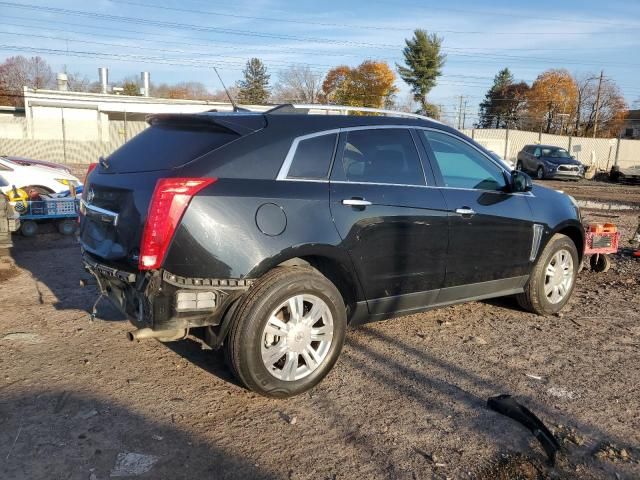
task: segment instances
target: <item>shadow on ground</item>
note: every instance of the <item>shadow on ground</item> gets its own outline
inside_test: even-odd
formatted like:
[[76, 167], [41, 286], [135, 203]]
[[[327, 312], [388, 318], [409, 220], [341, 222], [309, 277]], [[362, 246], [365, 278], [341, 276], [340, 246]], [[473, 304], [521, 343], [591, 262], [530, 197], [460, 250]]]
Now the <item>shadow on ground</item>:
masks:
[[160, 418], [148, 418], [117, 404], [77, 392], [63, 391], [52, 392], [30, 391], [21, 395], [3, 396], [0, 402], [0, 478], [20, 480], [108, 478], [113, 473], [119, 454], [134, 453], [152, 456], [156, 461], [141, 478], [184, 479], [202, 478], [219, 479], [273, 479], [273, 475], [263, 471], [247, 458], [206, 443], [182, 431], [179, 424], [172, 424], [165, 411]]

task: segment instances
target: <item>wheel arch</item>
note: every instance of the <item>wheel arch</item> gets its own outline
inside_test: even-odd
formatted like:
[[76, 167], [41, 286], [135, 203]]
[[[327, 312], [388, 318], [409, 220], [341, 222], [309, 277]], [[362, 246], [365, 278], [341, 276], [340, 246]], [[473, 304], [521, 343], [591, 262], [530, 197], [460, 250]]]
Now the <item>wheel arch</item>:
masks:
[[584, 230], [581, 225], [578, 225], [571, 223], [567, 224], [563, 224], [559, 226], [554, 230], [549, 238], [555, 234], [561, 234], [566, 236], [570, 238], [574, 243], [578, 252], [579, 261], [582, 261], [584, 253], [584, 243], [585, 241]]
[[22, 189], [35, 188], [41, 189], [49, 193], [49, 194], [54, 193], [55, 193], [55, 190], [47, 186], [39, 184], [29, 184], [22, 187], [21, 186]]
[[351, 263], [351, 259], [346, 251], [338, 247], [330, 245], [306, 245], [293, 248], [283, 252], [262, 262], [251, 271], [247, 278], [258, 278], [274, 268], [290, 266], [307, 266], [316, 270], [334, 284], [341, 294], [348, 311], [353, 309], [354, 304], [365, 299], [357, 277]]

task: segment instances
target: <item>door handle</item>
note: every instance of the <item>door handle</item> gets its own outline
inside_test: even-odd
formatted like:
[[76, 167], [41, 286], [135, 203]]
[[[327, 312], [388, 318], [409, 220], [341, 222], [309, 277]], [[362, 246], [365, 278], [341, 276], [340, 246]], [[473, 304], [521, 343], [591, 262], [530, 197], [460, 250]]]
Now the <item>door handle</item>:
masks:
[[476, 214], [476, 212], [472, 209], [467, 207], [463, 207], [455, 210], [456, 213], [461, 215], [464, 216], [472, 216]]
[[346, 199], [342, 200], [342, 204], [344, 205], [358, 207], [362, 207], [371, 206], [372, 202], [362, 199], [354, 198], [350, 198], [352, 199]]

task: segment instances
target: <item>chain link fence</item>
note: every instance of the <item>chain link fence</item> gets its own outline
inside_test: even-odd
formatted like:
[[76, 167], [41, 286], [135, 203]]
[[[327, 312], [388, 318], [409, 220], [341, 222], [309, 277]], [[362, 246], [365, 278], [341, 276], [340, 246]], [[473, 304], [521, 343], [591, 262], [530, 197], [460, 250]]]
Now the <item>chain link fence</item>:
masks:
[[508, 161], [515, 163], [517, 159], [517, 155], [525, 145], [534, 144], [553, 145], [567, 149], [573, 156], [585, 165], [594, 165], [599, 169], [608, 171], [614, 164], [624, 168], [640, 165], [640, 140], [593, 138], [555, 135], [536, 132], [502, 129], [467, 129], [463, 132], [488, 149], [493, 151]]

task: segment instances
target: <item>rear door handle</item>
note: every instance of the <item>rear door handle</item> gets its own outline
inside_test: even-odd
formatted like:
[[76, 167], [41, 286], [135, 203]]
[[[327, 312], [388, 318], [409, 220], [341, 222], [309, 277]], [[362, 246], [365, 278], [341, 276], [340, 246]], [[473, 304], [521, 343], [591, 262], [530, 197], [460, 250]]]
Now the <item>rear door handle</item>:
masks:
[[364, 207], [373, 205], [372, 204], [372, 202], [362, 199], [353, 198], [349, 199], [343, 199], [342, 202], [343, 205], [359, 207]]
[[456, 213], [465, 216], [472, 216], [476, 214], [476, 212], [472, 209], [467, 207], [463, 207], [455, 210]]

